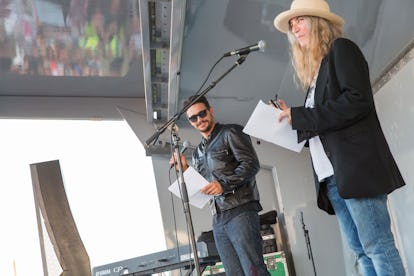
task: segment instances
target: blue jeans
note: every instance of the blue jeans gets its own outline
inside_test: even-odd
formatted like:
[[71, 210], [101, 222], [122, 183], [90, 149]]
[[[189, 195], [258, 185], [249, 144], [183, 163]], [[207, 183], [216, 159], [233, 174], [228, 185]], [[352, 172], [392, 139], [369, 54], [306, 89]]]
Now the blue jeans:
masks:
[[213, 225], [213, 232], [216, 246], [227, 276], [240, 276], [244, 275], [249, 276], [270, 275], [264, 263], [262, 252], [262, 246], [263, 242], [260, 232], [260, 228], [259, 215], [255, 211], [244, 212], [233, 218], [229, 221], [223, 224], [218, 223]]
[[342, 234], [347, 241], [351, 250], [356, 254], [361, 271], [364, 276], [402, 276], [406, 274], [398, 251], [396, 247], [390, 225], [390, 219], [387, 207], [387, 194], [372, 198], [361, 198], [345, 199], [341, 198], [338, 192], [336, 182], [334, 177], [330, 177], [327, 181], [327, 194], [336, 214]]

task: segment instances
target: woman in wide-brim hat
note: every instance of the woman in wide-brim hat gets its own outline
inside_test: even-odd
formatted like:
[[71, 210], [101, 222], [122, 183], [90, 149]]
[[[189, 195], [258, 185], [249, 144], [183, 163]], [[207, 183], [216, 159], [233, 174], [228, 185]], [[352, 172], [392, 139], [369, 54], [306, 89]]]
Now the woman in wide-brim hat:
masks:
[[294, 0], [291, 5], [291, 9], [283, 12], [276, 16], [274, 20], [274, 24], [277, 29], [286, 34], [289, 30], [289, 20], [295, 17], [300, 16], [311, 16], [320, 17], [325, 19], [339, 26], [343, 26], [345, 22], [343, 18], [331, 12], [328, 3], [324, 1], [320, 0]]
[[342, 234], [357, 257], [363, 275], [406, 275], [390, 228], [390, 219], [387, 207], [387, 195], [396, 189], [405, 185], [404, 181], [387, 144], [376, 113], [370, 81], [368, 65], [358, 46], [350, 40], [342, 37], [342, 27], [345, 22], [341, 17], [331, 12], [328, 4], [323, 0], [294, 0], [290, 9], [277, 15], [274, 21], [275, 27], [280, 31], [287, 34], [290, 43], [292, 62], [298, 81], [307, 93], [304, 106], [288, 108], [283, 100], [279, 100], [282, 111], [278, 118], [279, 121], [287, 119], [298, 134], [298, 142], [307, 141], [310, 151], [318, 194], [318, 206], [330, 214], [336, 214]]

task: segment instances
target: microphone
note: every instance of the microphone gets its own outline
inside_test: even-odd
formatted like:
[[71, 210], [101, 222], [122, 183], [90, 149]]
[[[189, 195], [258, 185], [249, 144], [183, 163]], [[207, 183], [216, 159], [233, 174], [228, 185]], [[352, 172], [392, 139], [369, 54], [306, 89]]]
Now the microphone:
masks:
[[253, 51], [259, 51], [264, 52], [265, 46], [266, 48], [266, 42], [263, 40], [261, 40], [256, 44], [235, 50], [230, 51], [224, 54], [223, 57], [238, 55], [246, 55]]
[[[185, 154], [183, 153], [189, 148], [191, 148], [191, 143], [189, 141], [185, 140], [182, 145], [182, 147], [180, 151], [181, 154]], [[175, 164], [171, 164], [170, 166], [170, 170], [173, 166], [174, 167]]]
[[191, 147], [191, 143], [187, 140], [186, 139], [183, 143], [182, 148], [180, 152], [182, 154], [189, 148]]

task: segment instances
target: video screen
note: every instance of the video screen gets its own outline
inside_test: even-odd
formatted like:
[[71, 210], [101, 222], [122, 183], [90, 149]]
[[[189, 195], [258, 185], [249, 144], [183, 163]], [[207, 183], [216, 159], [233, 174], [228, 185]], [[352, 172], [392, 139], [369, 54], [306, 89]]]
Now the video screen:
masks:
[[128, 71], [131, 64], [141, 58], [141, 35], [138, 0], [0, 0], [0, 72], [8, 72], [17, 74], [55, 76], [77, 76], [81, 77], [94, 76], [124, 76]]

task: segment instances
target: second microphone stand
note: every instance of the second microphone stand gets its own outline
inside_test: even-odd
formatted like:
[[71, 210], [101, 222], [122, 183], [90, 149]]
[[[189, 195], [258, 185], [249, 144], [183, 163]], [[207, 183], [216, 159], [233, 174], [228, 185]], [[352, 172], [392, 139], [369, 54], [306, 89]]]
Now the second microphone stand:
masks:
[[313, 268], [314, 274], [316, 276], [317, 276], [315, 264], [312, 251], [310, 239], [309, 234], [309, 230], [306, 229], [306, 225], [305, 225], [303, 216], [303, 212], [301, 212], [301, 218], [302, 228], [304, 232], [304, 235], [307, 247], [308, 254], [308, 258], [311, 260]]

